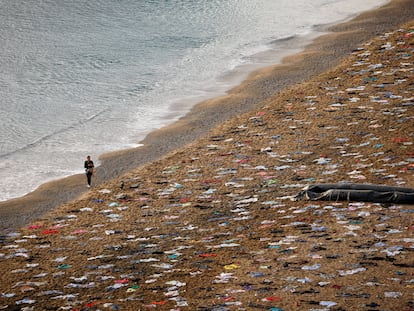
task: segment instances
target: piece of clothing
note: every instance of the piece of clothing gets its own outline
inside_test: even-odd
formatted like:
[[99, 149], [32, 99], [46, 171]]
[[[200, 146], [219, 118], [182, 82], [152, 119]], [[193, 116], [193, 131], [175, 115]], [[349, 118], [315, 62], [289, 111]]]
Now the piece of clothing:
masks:
[[91, 185], [92, 177], [92, 173], [88, 172], [87, 174], [86, 172], [87, 179], [87, 183], [89, 187]]

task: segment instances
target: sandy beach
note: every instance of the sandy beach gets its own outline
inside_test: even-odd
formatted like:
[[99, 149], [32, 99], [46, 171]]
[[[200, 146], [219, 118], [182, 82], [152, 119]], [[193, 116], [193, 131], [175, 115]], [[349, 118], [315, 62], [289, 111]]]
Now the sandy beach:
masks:
[[[121, 175], [136, 167], [160, 158], [172, 151], [182, 147], [207, 134], [209, 130], [232, 117], [248, 111], [256, 107], [260, 102], [287, 87], [303, 81], [336, 65], [359, 44], [378, 34], [394, 28], [411, 19], [413, 15], [411, 2], [406, 0], [395, 0], [389, 4], [374, 11], [365, 13], [346, 23], [330, 27], [326, 27], [331, 33], [318, 39], [301, 54], [287, 58], [282, 66], [276, 66], [263, 69], [251, 74], [248, 79], [239, 86], [231, 90], [228, 95], [201, 103], [178, 122], [170, 126], [151, 133], [144, 140], [145, 147], [117, 152], [102, 156], [103, 162], [95, 179], [95, 183], [99, 184]], [[0, 203], [0, 229], [10, 229], [19, 227], [55, 208], [78, 197], [86, 191], [84, 176], [77, 175], [42, 185], [35, 191], [23, 197]]]
[[177, 123], [152, 133], [143, 142], [145, 147], [105, 155], [97, 171], [95, 188], [85, 192], [84, 176], [75, 176], [45, 185], [25, 197], [1, 203], [0, 210], [2, 232], [0, 256], [0, 310], [368, 310], [414, 310], [413, 281], [413, 205], [364, 202], [290, 200], [307, 185], [346, 182], [414, 188], [414, 94], [413, 77], [414, 9], [411, 1], [393, 1], [387, 5], [342, 24], [329, 27], [330, 33], [315, 40], [304, 52], [287, 58], [283, 64], [257, 71], [226, 96], [201, 103]]

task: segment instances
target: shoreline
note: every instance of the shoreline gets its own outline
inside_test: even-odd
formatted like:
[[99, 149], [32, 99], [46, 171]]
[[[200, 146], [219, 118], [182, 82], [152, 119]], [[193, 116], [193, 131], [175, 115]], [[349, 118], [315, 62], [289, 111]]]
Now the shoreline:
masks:
[[[226, 95], [199, 103], [192, 108], [190, 112], [176, 122], [163, 128], [150, 133], [140, 142], [145, 146], [136, 148], [109, 153], [100, 157], [102, 163], [98, 169], [95, 179], [95, 185], [117, 178], [131, 170], [164, 157], [204, 136], [213, 128], [231, 118], [254, 109], [258, 104], [282, 90], [306, 80], [329, 69], [334, 67], [358, 45], [380, 33], [396, 27], [412, 19], [413, 15], [412, 3], [408, 0], [395, 0], [377, 9], [360, 14], [354, 18], [343, 23], [329, 27], [330, 33], [317, 38], [300, 53], [285, 58], [282, 64], [267, 67], [253, 72], [239, 85], [231, 89]], [[24, 225], [63, 204], [76, 199], [87, 192], [83, 174], [79, 174], [44, 184], [34, 191], [22, 197], [6, 201], [0, 203], [0, 230], [6, 230], [15, 229]]]

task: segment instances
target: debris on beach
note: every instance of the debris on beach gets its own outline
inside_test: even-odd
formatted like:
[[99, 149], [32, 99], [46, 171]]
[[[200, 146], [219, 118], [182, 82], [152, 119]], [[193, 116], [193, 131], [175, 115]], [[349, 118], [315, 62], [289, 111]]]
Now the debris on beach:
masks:
[[284, 91], [262, 105], [258, 110], [236, 118], [220, 126], [205, 138], [164, 158], [90, 191], [87, 196], [61, 207], [20, 230], [5, 233], [0, 240], [0, 310], [201, 310], [205, 311], [252, 310], [414, 310], [414, 239], [413, 206], [394, 202], [385, 209], [380, 203], [361, 201], [292, 201], [287, 199], [308, 185], [355, 183], [410, 188], [414, 186], [414, 86], [413, 25], [380, 36], [357, 49], [342, 65], [307, 82]]
[[342, 183], [338, 184], [327, 184], [311, 185], [307, 186], [292, 199], [299, 200], [304, 198], [310, 200], [346, 201], [353, 201], [392, 204], [414, 204], [414, 189], [410, 188], [396, 187], [379, 185], [365, 184]]

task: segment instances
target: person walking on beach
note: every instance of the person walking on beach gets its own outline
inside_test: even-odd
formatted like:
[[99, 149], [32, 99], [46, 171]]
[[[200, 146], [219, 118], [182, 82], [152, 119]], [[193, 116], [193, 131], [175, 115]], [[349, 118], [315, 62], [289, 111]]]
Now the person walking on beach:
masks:
[[90, 156], [88, 155], [84, 163], [84, 166], [87, 178], [87, 186], [90, 187], [91, 185], [92, 176], [94, 172], [94, 165], [93, 161], [92, 161]]

